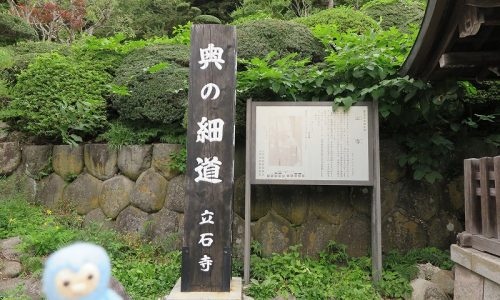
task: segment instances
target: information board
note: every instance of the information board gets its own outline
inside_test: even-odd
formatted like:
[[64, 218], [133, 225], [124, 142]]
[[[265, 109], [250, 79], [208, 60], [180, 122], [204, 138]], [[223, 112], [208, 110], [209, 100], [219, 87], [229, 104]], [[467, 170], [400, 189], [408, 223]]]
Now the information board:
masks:
[[254, 127], [252, 132], [253, 148], [252, 184], [290, 184], [313, 185], [361, 185], [370, 186], [373, 182], [373, 152], [372, 103], [359, 103], [346, 111], [342, 107], [333, 112], [332, 103], [324, 102], [252, 102], [252, 114]]

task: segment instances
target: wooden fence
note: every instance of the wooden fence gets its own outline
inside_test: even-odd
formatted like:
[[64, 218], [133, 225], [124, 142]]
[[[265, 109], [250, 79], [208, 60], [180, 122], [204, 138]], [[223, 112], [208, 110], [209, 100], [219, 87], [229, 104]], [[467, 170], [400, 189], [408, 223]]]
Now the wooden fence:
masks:
[[470, 247], [496, 255], [500, 256], [500, 156], [493, 157], [486, 157], [478, 159], [468, 159], [464, 160], [464, 185], [465, 207], [465, 232], [458, 234], [458, 244], [463, 247]]

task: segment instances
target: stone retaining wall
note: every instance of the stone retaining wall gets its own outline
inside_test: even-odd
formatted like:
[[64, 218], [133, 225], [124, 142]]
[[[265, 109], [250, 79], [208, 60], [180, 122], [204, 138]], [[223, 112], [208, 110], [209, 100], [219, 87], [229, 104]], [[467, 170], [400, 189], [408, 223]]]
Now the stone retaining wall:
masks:
[[[179, 149], [180, 145], [162, 144], [135, 146], [126, 146], [116, 150], [104, 144], [89, 144], [77, 147], [42, 145], [20, 145], [15, 142], [0, 143], [0, 175], [11, 175], [19, 178], [19, 185], [28, 193], [30, 201], [43, 204], [50, 208], [71, 207], [84, 217], [86, 222], [101, 222], [122, 232], [135, 232], [155, 241], [172, 243], [177, 247], [181, 246], [185, 190], [185, 176], [177, 174], [168, 167], [171, 153]], [[262, 243], [264, 255], [282, 251], [291, 245], [302, 243], [303, 254], [315, 255], [325, 247], [331, 239], [348, 245], [348, 251], [354, 255], [368, 254], [370, 241], [370, 216], [371, 192], [367, 187], [304, 186], [266, 186], [253, 186], [252, 213], [253, 238]], [[447, 248], [455, 239], [457, 233], [463, 231], [463, 190], [463, 180], [460, 176], [446, 182], [433, 185], [412, 180], [396, 161], [400, 151], [396, 143], [384, 139], [381, 143], [382, 205], [383, 219], [383, 243], [384, 251], [395, 249], [403, 250], [417, 247], [432, 246]], [[245, 158], [244, 147], [237, 145], [235, 167], [235, 189], [233, 227], [233, 241], [236, 254], [241, 253], [243, 239], [244, 193], [244, 168]]]

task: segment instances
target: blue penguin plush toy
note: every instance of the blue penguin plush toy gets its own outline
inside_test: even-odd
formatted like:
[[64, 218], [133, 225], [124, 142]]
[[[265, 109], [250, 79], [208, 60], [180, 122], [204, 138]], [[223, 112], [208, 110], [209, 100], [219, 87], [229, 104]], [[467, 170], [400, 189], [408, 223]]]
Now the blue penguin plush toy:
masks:
[[46, 262], [43, 275], [43, 290], [48, 300], [121, 300], [123, 299], [108, 287], [110, 281], [111, 271], [111, 266], [109, 257], [103, 248], [92, 244], [84, 243], [77, 243], [61, 249], [51, 255]]

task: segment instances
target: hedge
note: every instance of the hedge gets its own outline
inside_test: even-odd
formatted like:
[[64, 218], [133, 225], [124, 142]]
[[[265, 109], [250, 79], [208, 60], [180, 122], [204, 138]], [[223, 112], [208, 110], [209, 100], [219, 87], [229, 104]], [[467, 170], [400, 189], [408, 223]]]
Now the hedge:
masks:
[[6, 13], [0, 13], [0, 46], [14, 44], [19, 41], [26, 40], [34, 40], [38, 39], [36, 31], [32, 28], [23, 20], [21, 18], [10, 15]]
[[289, 21], [270, 19], [247, 22], [238, 26], [237, 25], [238, 46], [238, 56], [245, 59], [250, 59], [256, 57], [264, 57], [272, 51], [276, 51], [279, 58], [291, 53], [298, 53], [300, 57], [307, 57], [311, 58], [315, 61], [322, 59], [324, 55], [324, 50], [320, 41], [314, 37], [310, 29], [304, 25]]
[[113, 84], [126, 88], [127, 92], [112, 97], [112, 105], [122, 120], [143, 121], [166, 124], [175, 124], [180, 126], [183, 118], [187, 100], [189, 69], [189, 47], [185, 45], [155, 45], [136, 50], [127, 55], [123, 60], [121, 65], [117, 70]]
[[355, 32], [360, 34], [379, 29], [380, 27], [377, 22], [369, 16], [359, 11], [352, 8], [342, 6], [340, 7], [324, 10], [310, 16], [294, 19], [293, 21], [303, 24], [313, 29], [317, 25], [332, 25], [336, 26], [338, 31], [343, 32]]
[[8, 121], [13, 128], [38, 137], [46, 138], [53, 142], [63, 142], [71, 144], [81, 142], [85, 136], [95, 134], [95, 132], [106, 124], [106, 103], [104, 96], [108, 91], [107, 85], [112, 81], [108, 73], [96, 71], [92, 66], [55, 53], [40, 55], [26, 70], [22, 71], [12, 91], [12, 99], [5, 110], [0, 111], [0, 119]]
[[408, 0], [374, 0], [364, 5], [360, 10], [378, 21], [381, 20], [380, 24], [383, 29], [387, 29], [393, 26], [404, 30], [413, 25], [420, 25], [422, 19], [425, 11], [425, 4], [420, 1]]

